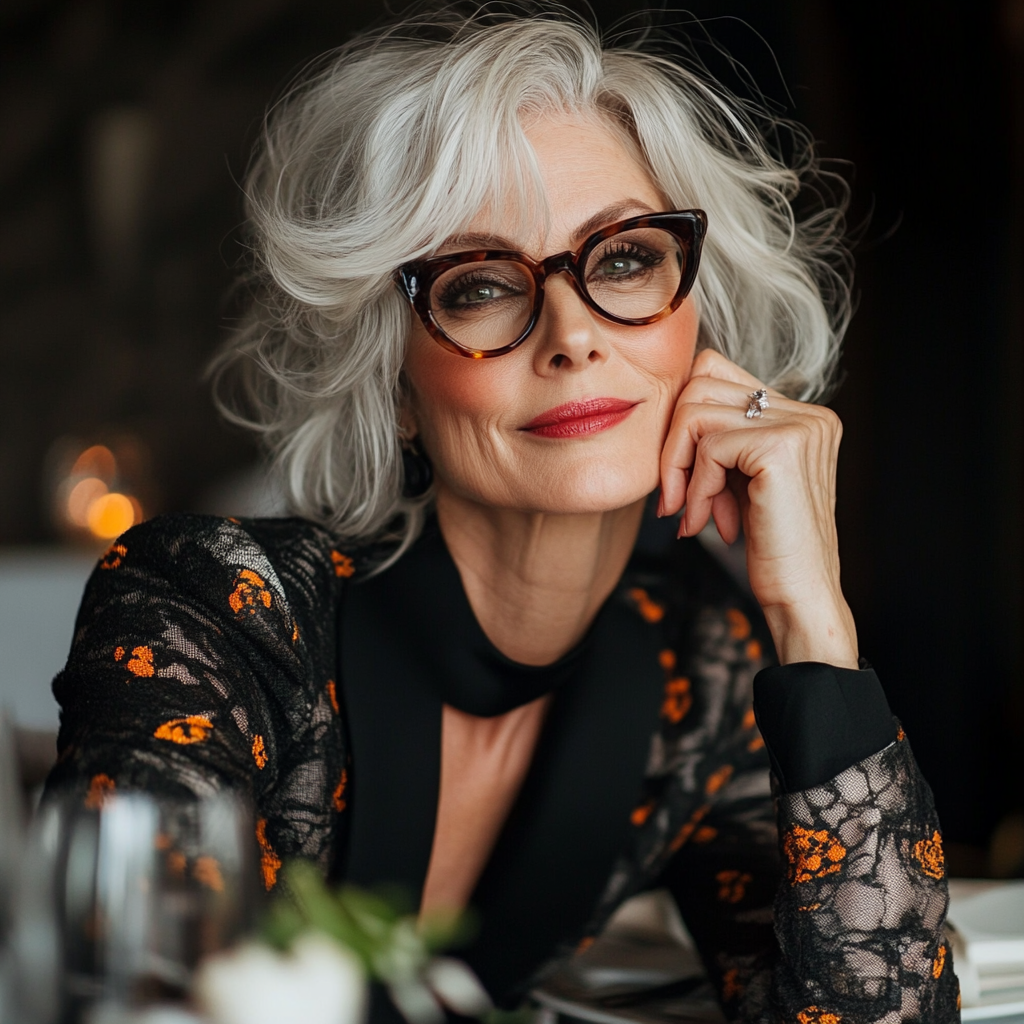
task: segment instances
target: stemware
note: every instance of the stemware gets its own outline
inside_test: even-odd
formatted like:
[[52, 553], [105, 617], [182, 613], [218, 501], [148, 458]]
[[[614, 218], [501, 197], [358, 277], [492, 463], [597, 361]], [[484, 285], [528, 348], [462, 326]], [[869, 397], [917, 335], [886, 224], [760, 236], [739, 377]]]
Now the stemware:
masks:
[[141, 1020], [151, 1007], [184, 1005], [194, 968], [203, 956], [231, 945], [251, 926], [256, 890], [255, 851], [249, 811], [238, 798], [225, 792], [203, 799], [175, 799], [131, 792], [96, 798], [53, 798], [43, 803], [34, 825], [24, 866], [14, 938], [19, 1009], [26, 1024], [111, 1024]]

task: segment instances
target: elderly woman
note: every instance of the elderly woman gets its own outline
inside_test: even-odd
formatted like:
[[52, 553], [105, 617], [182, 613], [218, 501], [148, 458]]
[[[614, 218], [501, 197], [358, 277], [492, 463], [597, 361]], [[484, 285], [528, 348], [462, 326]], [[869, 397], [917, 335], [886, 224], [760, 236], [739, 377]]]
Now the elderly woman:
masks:
[[[467, 957], [496, 999], [514, 1003], [553, 954], [586, 944], [627, 896], [658, 885], [672, 889], [732, 1021], [957, 1021], [957, 985], [941, 928], [947, 900], [940, 837], [931, 797], [872, 670], [860, 659], [853, 619], [841, 592], [833, 509], [840, 422], [829, 410], [806, 402], [826, 386], [849, 308], [837, 209], [798, 223], [789, 202], [816, 167], [808, 149], [796, 170], [779, 163], [742, 108], [715, 84], [660, 56], [602, 46], [592, 29], [571, 19], [497, 16], [392, 26], [344, 47], [273, 110], [247, 189], [261, 280], [250, 321], [221, 360], [244, 385], [235, 417], [259, 429], [274, 451], [300, 518], [238, 521], [185, 515], [156, 519], [123, 535], [101, 561], [86, 594], [69, 663], [54, 685], [64, 713], [53, 786], [192, 794], [233, 787], [254, 801], [264, 884], [272, 889], [284, 857], [313, 858], [330, 878], [406, 884], [426, 909], [476, 907], [483, 926]], [[712, 519], [726, 542], [744, 534], [751, 601], [694, 539]]]

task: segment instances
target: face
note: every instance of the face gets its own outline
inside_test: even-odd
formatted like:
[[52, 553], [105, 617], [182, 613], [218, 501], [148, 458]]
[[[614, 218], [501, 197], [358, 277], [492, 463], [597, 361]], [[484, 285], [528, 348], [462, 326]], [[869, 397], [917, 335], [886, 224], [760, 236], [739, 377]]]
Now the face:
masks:
[[[517, 349], [493, 359], [473, 360], [442, 349], [415, 316], [405, 364], [410, 396], [403, 416], [406, 435], [416, 434], [432, 462], [440, 500], [448, 496], [493, 507], [534, 513], [573, 514], [612, 511], [635, 503], [658, 487], [660, 454], [677, 398], [689, 376], [699, 323], [690, 297], [669, 317], [647, 326], [617, 326], [586, 307], [565, 273], [547, 278], [543, 310], [533, 332]], [[670, 208], [641, 164], [613, 132], [598, 123], [564, 116], [547, 116], [525, 126], [528, 139], [536, 154], [551, 212], [550, 229], [529, 234], [498, 210], [484, 209], [467, 228], [473, 243], [454, 241], [440, 252], [480, 248], [515, 249], [539, 260], [554, 253], [577, 248], [591, 232], [612, 222]]]

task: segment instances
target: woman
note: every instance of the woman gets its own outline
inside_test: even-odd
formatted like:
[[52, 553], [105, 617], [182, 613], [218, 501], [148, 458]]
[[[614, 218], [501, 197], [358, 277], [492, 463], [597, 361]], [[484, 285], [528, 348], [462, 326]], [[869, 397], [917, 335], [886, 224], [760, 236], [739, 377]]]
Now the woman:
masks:
[[[841, 592], [833, 510], [839, 420], [806, 401], [826, 385], [849, 309], [836, 209], [797, 225], [789, 202], [815, 163], [789, 170], [773, 158], [749, 118], [714, 85], [662, 57], [602, 47], [590, 29], [566, 17], [493, 17], [400, 24], [346, 46], [274, 110], [247, 189], [262, 283], [250, 322], [220, 364], [241, 371], [247, 408], [232, 415], [265, 433], [305, 519], [245, 521], [170, 516], [131, 530], [106, 553], [87, 591], [70, 660], [54, 687], [64, 709], [55, 785], [79, 785], [93, 800], [114, 787], [197, 793], [233, 786], [255, 800], [264, 883], [272, 889], [283, 857], [314, 857], [332, 877], [407, 884], [426, 910], [477, 906], [484, 924], [467, 957], [497, 999], [513, 1003], [554, 953], [588, 942], [624, 898], [651, 886], [670, 886], [734, 1021], [954, 1021], [958, 989], [941, 929], [947, 897], [932, 799], [872, 671], [860, 661], [853, 619]], [[693, 540], [712, 518], [726, 542], [744, 532], [752, 605]]]

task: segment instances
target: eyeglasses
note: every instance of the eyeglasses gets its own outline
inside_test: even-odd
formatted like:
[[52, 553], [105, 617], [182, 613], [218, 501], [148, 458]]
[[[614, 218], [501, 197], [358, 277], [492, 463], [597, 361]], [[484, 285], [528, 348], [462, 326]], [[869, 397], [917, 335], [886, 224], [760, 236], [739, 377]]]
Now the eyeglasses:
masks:
[[607, 226], [589, 236], [575, 252], [564, 251], [537, 262], [520, 252], [497, 250], [470, 251], [436, 256], [404, 264], [396, 273], [396, 282], [433, 338], [447, 350], [473, 359], [501, 356], [519, 346], [534, 328], [542, 311], [545, 279], [564, 270], [585, 303], [600, 316], [619, 325], [646, 325], [665, 318], [677, 309], [694, 285], [708, 220], [702, 210], [685, 210], [634, 217]]

